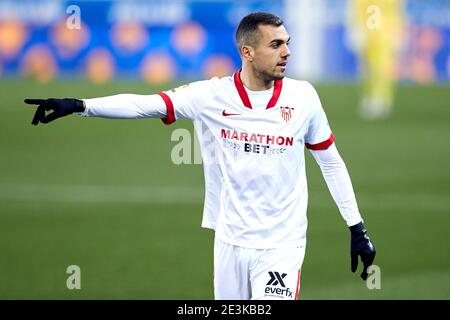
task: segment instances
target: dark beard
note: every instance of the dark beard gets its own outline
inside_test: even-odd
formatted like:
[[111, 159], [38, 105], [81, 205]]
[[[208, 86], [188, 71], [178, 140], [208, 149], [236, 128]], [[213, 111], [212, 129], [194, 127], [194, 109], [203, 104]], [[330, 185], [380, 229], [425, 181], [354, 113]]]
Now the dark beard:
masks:
[[270, 74], [264, 71], [263, 71], [259, 73], [258, 77], [262, 79], [265, 82], [269, 82], [278, 80], [282, 80], [285, 76], [276, 76], [272, 74]]

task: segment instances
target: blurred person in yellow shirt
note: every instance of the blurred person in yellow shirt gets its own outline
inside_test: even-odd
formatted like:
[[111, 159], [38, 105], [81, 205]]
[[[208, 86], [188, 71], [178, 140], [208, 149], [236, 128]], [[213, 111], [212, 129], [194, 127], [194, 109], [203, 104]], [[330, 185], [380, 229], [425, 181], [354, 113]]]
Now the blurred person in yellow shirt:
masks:
[[396, 62], [404, 39], [402, 35], [405, 24], [404, 0], [348, 0], [348, 7], [348, 33], [351, 46], [359, 56], [363, 85], [363, 93], [359, 105], [360, 114], [364, 119], [373, 120], [387, 118], [393, 110], [396, 76]]

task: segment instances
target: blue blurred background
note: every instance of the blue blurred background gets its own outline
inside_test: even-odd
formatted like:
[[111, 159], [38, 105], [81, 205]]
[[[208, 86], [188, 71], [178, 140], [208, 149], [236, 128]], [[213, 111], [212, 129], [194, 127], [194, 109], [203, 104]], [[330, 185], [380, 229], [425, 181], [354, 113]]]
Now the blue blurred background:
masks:
[[[0, 4], [0, 76], [6, 78], [19, 75], [33, 78], [44, 83], [58, 77], [86, 77], [96, 83], [103, 83], [116, 78], [128, 78], [141, 79], [154, 84], [167, 83], [176, 79], [192, 79], [231, 74], [241, 64], [234, 43], [234, 31], [240, 19], [249, 12], [258, 10], [272, 12], [283, 17], [292, 36], [292, 63], [289, 69], [291, 76], [305, 77], [319, 81], [330, 80], [337, 81], [358, 79], [358, 61], [348, 36], [346, 0], [222, 1], [177, 0], [151, 1], [132, 0], [126, 1], [114, 1], [2, 0]], [[396, 71], [396, 79], [422, 83], [450, 80], [450, 1], [428, 0], [405, 0], [406, 27], [399, 41], [401, 52]], [[78, 17], [81, 23], [75, 23]]]

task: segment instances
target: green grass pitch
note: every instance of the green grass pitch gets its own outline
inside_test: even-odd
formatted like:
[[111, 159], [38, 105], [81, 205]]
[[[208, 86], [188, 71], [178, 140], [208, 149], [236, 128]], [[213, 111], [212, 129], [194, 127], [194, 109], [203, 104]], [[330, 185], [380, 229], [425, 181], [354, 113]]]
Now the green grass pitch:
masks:
[[[33, 108], [22, 103], [24, 98], [59, 97], [85, 98], [121, 93], [153, 93], [160, 89], [136, 82], [118, 82], [98, 87], [81, 81], [62, 81], [44, 85], [20, 80], [1, 80], [0, 85], [0, 299], [213, 299], [213, 232], [200, 228], [203, 193], [203, 178], [201, 165], [173, 165], [169, 154], [176, 143], [169, 139], [174, 128], [192, 128], [191, 122], [179, 121], [168, 128], [158, 120], [113, 120], [71, 117], [47, 125], [31, 126]], [[328, 191], [319, 169], [307, 151], [307, 169], [310, 194], [308, 242], [302, 273], [301, 299], [450, 299], [450, 105], [450, 88], [445, 86], [399, 86], [395, 110], [390, 120], [366, 123], [357, 117], [358, 85], [316, 85], [336, 138], [336, 143], [351, 175], [360, 208], [370, 235], [378, 251], [375, 262], [381, 269], [381, 290], [369, 290], [359, 276], [350, 272], [349, 233]], [[81, 267], [81, 290], [68, 290], [66, 269], [70, 264]]]

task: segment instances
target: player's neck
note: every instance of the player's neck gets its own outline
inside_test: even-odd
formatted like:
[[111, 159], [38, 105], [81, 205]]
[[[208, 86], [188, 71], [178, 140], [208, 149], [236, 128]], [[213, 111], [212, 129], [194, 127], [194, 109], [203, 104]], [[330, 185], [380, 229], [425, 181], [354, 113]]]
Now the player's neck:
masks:
[[243, 67], [240, 74], [240, 78], [245, 87], [253, 91], [260, 91], [267, 90], [273, 87], [274, 86], [274, 82], [273, 80], [267, 81], [258, 76], [258, 74], [254, 72], [251, 68], [244, 66]]

